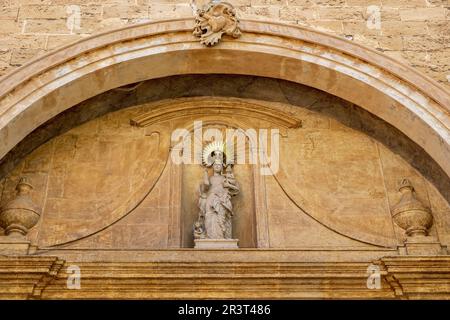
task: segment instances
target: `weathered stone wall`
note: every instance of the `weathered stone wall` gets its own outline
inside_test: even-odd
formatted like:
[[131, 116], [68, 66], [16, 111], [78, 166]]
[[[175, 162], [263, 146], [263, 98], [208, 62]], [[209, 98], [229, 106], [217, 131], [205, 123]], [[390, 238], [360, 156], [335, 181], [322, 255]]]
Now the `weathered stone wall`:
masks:
[[[229, 0], [236, 7], [241, 18], [272, 19], [306, 26], [337, 35], [368, 46], [401, 60], [423, 72], [445, 85], [450, 86], [450, 5], [448, 0]], [[21, 0], [0, 0], [0, 75], [7, 73], [39, 55], [63, 45], [93, 34], [131, 24], [159, 19], [192, 16], [196, 8], [207, 0]]]

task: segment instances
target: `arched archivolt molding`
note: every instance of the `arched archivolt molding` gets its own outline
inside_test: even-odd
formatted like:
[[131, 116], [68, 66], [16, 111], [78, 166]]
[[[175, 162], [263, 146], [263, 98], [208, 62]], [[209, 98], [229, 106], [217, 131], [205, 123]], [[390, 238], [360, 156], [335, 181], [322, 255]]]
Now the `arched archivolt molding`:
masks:
[[240, 99], [212, 97], [197, 97], [199, 98], [181, 99], [164, 101], [154, 104], [151, 110], [130, 120], [131, 125], [142, 127], [181, 117], [188, 117], [206, 115], [214, 115], [255, 118], [271, 122], [279, 126], [287, 128], [300, 128], [302, 122], [291, 113], [265, 105], [247, 101]]
[[190, 18], [146, 23], [124, 28], [90, 37], [59, 49], [35, 60], [5, 76], [0, 81], [0, 157], [4, 156], [18, 143], [36, 128], [58, 114], [91, 97], [114, 88], [145, 80], [174, 75], [193, 74], [234, 74], [260, 76], [287, 80], [307, 85], [327, 92], [356, 104], [394, 126], [423, 148], [443, 169], [450, 177], [450, 93], [436, 82], [408, 67], [373, 50], [337, 37], [299, 27], [273, 22], [245, 20], [241, 22], [242, 38], [230, 40], [225, 39], [218, 46], [211, 48], [203, 47], [192, 34], [194, 19]]

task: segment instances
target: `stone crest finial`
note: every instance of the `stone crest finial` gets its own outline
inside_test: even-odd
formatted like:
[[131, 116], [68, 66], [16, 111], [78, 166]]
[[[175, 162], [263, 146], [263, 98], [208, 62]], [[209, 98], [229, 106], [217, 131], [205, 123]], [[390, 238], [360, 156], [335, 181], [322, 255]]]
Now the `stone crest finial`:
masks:
[[226, 2], [220, 2], [212, 1], [203, 8], [198, 10], [195, 22], [194, 36], [199, 37], [201, 43], [207, 46], [213, 46], [218, 44], [224, 34], [237, 38], [240, 37], [241, 33], [239, 26], [239, 20], [236, 15], [236, 11], [232, 5]]

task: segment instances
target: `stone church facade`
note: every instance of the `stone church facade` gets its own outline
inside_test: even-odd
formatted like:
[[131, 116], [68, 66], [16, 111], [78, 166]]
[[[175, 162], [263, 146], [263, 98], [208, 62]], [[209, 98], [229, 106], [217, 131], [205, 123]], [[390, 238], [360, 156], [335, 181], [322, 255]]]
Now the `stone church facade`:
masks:
[[[149, 299], [221, 298], [306, 299], [450, 299], [450, 178], [449, 7], [445, 1], [361, 0], [295, 1], [262, 0], [216, 1], [149, 1], [29, 0], [1, 3], [0, 54], [0, 299], [144, 298]], [[232, 132], [243, 142], [231, 148], [225, 133]]]

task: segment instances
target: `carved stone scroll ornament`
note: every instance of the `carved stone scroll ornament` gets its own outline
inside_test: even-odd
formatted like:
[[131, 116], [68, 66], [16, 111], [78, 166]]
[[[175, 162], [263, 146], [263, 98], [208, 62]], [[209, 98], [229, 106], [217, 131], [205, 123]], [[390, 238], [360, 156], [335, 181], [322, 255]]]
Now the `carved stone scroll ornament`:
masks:
[[403, 229], [404, 229], [408, 237], [427, 236], [428, 230], [431, 226], [433, 221], [433, 218], [430, 212], [429, 208], [425, 207], [416, 197], [414, 188], [408, 179], [403, 179], [400, 184], [399, 190], [402, 194], [400, 201], [392, 208], [392, 213], [394, 222]]
[[12, 236], [25, 236], [28, 232], [29, 229], [36, 225], [40, 217], [40, 211], [33, 202], [30, 196], [30, 192], [33, 188], [26, 178], [21, 178], [16, 187], [17, 194], [15, 198], [13, 199], [0, 209], [0, 226], [5, 229], [5, 234]]
[[202, 9], [198, 10], [195, 22], [194, 36], [199, 37], [201, 43], [207, 46], [213, 46], [218, 44], [224, 34], [237, 38], [241, 36], [241, 32], [239, 28], [239, 21], [236, 15], [236, 12], [234, 8], [231, 4], [224, 2], [211, 2]]

